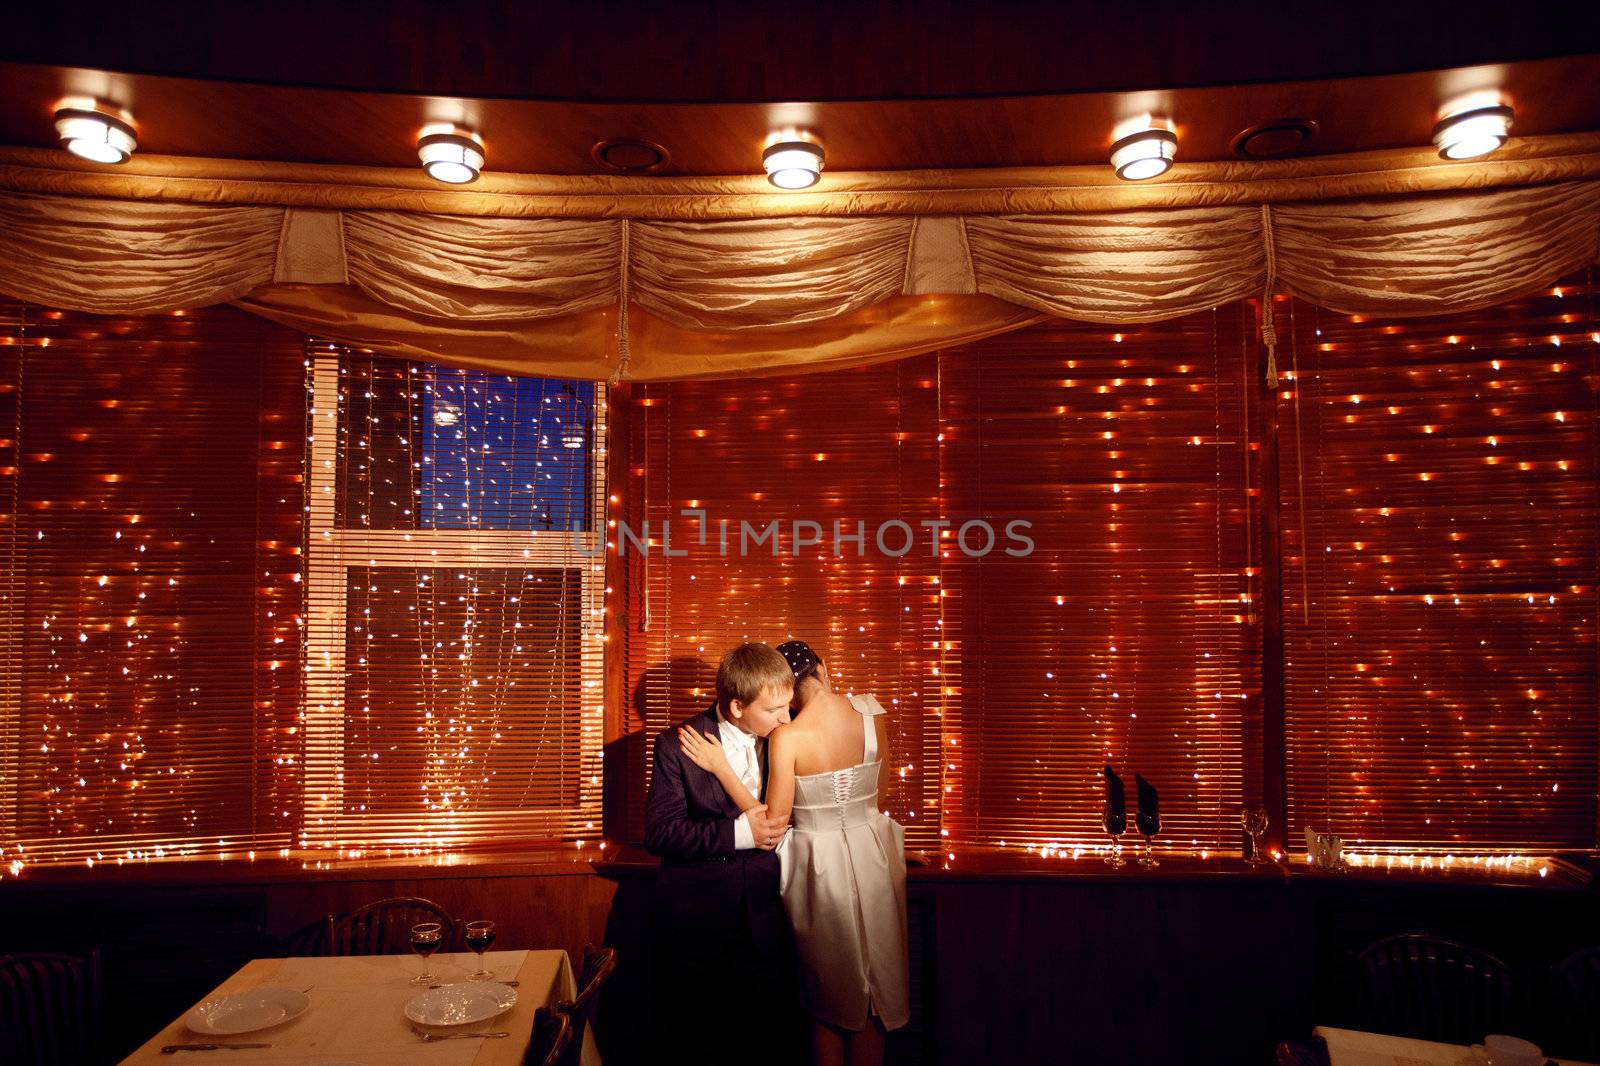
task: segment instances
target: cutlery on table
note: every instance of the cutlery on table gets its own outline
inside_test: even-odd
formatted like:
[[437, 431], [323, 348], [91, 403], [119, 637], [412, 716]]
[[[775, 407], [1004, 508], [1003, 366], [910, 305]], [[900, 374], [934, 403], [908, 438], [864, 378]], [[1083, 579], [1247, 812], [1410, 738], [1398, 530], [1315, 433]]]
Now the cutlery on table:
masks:
[[417, 1031], [416, 1035], [422, 1040], [426, 1042], [455, 1039], [477, 1038], [490, 1039], [505, 1038], [511, 1034], [507, 1031], [465, 1032], [453, 1033], [437, 1033]]
[[172, 1044], [163, 1046], [160, 1050], [162, 1054], [173, 1054], [180, 1051], [208, 1051], [224, 1049], [255, 1049], [272, 1047], [271, 1043], [239, 1043], [229, 1044], [207, 1043], [194, 1043], [192, 1044]]
[[[511, 987], [519, 987], [519, 981], [515, 979], [500, 981], [494, 983], [502, 984]], [[438, 984], [432, 984], [428, 986], [430, 990], [445, 987], [445, 984], [442, 983]]]

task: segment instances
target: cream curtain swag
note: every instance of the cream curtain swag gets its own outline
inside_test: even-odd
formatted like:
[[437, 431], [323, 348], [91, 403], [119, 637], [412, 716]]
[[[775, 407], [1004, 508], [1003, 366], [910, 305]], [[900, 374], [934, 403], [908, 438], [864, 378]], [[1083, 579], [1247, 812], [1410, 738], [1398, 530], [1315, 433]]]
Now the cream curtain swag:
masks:
[[[1264, 292], [1286, 292], [1338, 312], [1416, 316], [1479, 308], [1523, 295], [1596, 260], [1600, 252], [1600, 181], [1586, 181], [1351, 200], [1026, 214], [761, 218], [718, 221], [489, 217], [151, 200], [115, 200], [0, 191], [0, 293], [32, 303], [107, 314], [145, 314], [231, 301], [293, 323], [297, 299], [317, 286], [348, 286], [369, 305], [425, 334], [449, 323], [531, 338], [512, 362], [527, 371], [628, 378], [653, 315], [693, 359], [656, 365], [652, 377], [715, 374], [719, 356], [733, 369], [758, 333], [763, 369], [806, 368], [810, 330], [854, 322], [865, 332], [902, 314], [908, 298], [928, 302], [913, 349], [941, 347], [940, 324], [948, 319], [951, 337], [982, 334], [971, 314], [941, 316], [940, 298], [991, 297], [965, 306], [1008, 329], [1046, 315], [1114, 324], [1159, 321]], [[583, 332], [542, 326], [606, 314], [616, 343], [589, 354], [541, 349]], [[853, 345], [848, 361], [912, 355], [903, 335]], [[361, 333], [357, 315], [343, 329]]]

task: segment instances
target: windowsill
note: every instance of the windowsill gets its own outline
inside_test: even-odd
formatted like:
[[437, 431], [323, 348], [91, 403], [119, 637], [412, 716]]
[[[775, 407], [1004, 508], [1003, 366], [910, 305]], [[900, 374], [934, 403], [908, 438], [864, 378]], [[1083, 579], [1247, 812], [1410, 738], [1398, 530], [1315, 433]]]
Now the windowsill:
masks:
[[97, 863], [92, 869], [83, 864], [25, 867], [19, 877], [0, 867], [0, 892], [34, 885], [39, 887], [129, 885], [133, 886], [224, 885], [242, 886], [300, 882], [420, 880], [460, 877], [495, 878], [563, 876], [593, 876], [606, 851], [596, 847], [556, 849], [536, 849], [380, 858], [341, 859], [309, 855], [251, 860], [181, 859]]
[[[188, 859], [34, 867], [25, 868], [19, 877], [0, 867], [0, 891], [81, 886], [248, 886], [313, 881], [324, 882], [575, 876], [599, 876], [615, 881], [638, 876], [653, 876], [660, 862], [637, 846], [536, 849], [381, 858], [338, 859], [308, 855], [242, 860]], [[1045, 858], [1038, 855], [974, 851], [956, 853], [955, 860], [916, 852], [907, 869], [910, 883], [940, 884], [970, 882], [1064, 882], [1136, 886], [1140, 884], [1389, 885], [1421, 888], [1458, 887], [1496, 887], [1558, 892], [1590, 891], [1595, 885], [1596, 858], [1581, 856], [1549, 856], [1546, 875], [1464, 867], [1447, 870], [1409, 868], [1357, 867], [1338, 873], [1310, 868], [1301, 860], [1256, 868], [1233, 856], [1158, 855], [1160, 866], [1148, 870], [1131, 863], [1114, 870], [1096, 856]]]
[[[1545, 876], [1466, 867], [1447, 870], [1355, 867], [1340, 873], [1315, 869], [1297, 859], [1285, 864], [1253, 866], [1234, 856], [1203, 858], [1186, 855], [1158, 855], [1160, 866], [1146, 870], [1130, 861], [1122, 868], [1111, 868], [1096, 856], [1045, 858], [1036, 855], [987, 852], [957, 853], [954, 861], [934, 854], [925, 863], [914, 858], [908, 865], [908, 880], [911, 884], [980, 881], [1064, 881], [1128, 885], [1149, 884], [1214, 884], [1389, 885], [1433, 888], [1450, 886], [1497, 887], [1564, 892], [1591, 890], [1595, 879], [1582, 860], [1550, 856]], [[614, 856], [593, 864], [598, 874], [613, 879], [653, 873], [659, 860], [637, 848], [625, 847]]]

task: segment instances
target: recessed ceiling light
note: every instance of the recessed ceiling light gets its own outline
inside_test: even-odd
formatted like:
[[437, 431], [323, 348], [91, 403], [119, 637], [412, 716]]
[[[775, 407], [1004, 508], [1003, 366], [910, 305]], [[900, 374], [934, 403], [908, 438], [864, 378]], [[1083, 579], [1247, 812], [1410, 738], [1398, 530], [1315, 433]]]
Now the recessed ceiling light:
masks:
[[1170, 130], [1152, 127], [1134, 132], [1116, 141], [1111, 145], [1110, 162], [1119, 178], [1132, 181], [1143, 180], [1160, 175], [1171, 167], [1177, 147], [1177, 135]]
[[1463, 110], [1446, 116], [1434, 128], [1432, 140], [1442, 158], [1452, 160], [1468, 159], [1490, 154], [1502, 146], [1508, 138], [1513, 118], [1512, 107], [1501, 104]]
[[426, 173], [436, 180], [451, 184], [467, 184], [478, 178], [485, 162], [485, 155], [481, 139], [474, 131], [450, 125], [426, 126], [418, 142], [418, 154]]
[[92, 104], [86, 107], [62, 107], [55, 112], [55, 126], [63, 147], [76, 156], [99, 163], [118, 164], [130, 158], [137, 145], [135, 133], [130, 123], [117, 116], [98, 109], [98, 105]]
[[825, 161], [824, 152], [821, 145], [808, 141], [792, 139], [774, 142], [764, 150], [762, 159], [769, 181], [776, 187], [788, 190], [805, 189], [817, 183]]

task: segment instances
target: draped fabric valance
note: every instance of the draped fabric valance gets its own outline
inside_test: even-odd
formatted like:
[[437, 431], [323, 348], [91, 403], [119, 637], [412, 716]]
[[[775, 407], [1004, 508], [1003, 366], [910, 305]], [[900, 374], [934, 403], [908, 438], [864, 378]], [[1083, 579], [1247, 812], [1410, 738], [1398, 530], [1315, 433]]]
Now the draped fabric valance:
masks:
[[1042, 213], [820, 215], [713, 220], [428, 214], [395, 210], [101, 198], [0, 190], [0, 293], [26, 301], [103, 314], [146, 314], [228, 301], [305, 330], [395, 354], [519, 372], [639, 380], [828, 368], [908, 355], [1019, 327], [1046, 315], [1113, 324], [1162, 320], [1249, 296], [1281, 291], [1347, 313], [1428, 314], [1482, 307], [1522, 295], [1600, 257], [1600, 178], [1327, 201], [1243, 202]]

